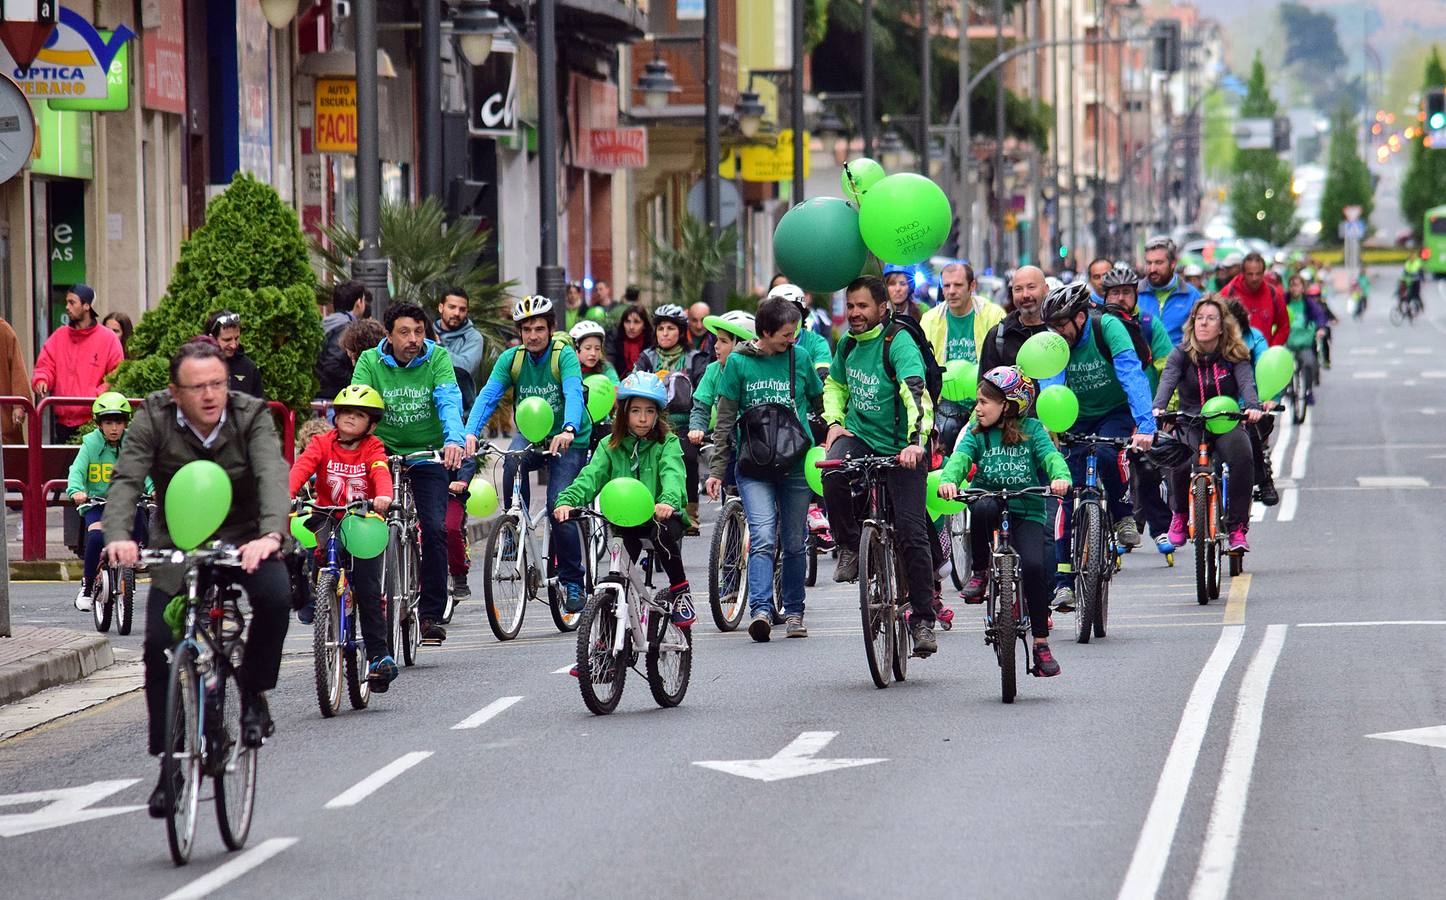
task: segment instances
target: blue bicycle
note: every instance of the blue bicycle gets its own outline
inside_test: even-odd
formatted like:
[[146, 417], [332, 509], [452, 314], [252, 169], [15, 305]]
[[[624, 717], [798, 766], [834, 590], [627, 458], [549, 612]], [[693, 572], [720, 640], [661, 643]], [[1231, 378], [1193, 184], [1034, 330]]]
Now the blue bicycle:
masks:
[[359, 633], [359, 615], [354, 595], [341, 562], [342, 542], [341, 529], [342, 515], [370, 512], [370, 501], [359, 501], [343, 506], [325, 506], [300, 500], [296, 505], [299, 511], [324, 516], [318, 531], [318, 542], [324, 562], [317, 572], [313, 590], [315, 609], [313, 623], [312, 648], [317, 700], [322, 717], [334, 717], [341, 709], [343, 678], [352, 709], [362, 709], [368, 707], [371, 691], [368, 676], [368, 656], [364, 642]]
[[1064, 447], [1082, 447], [1087, 453], [1083, 483], [1073, 488], [1071, 561], [1075, 578], [1076, 640], [1087, 644], [1092, 637], [1105, 637], [1107, 628], [1109, 587], [1113, 575], [1120, 567], [1120, 554], [1114, 538], [1114, 524], [1098, 471], [1099, 448], [1109, 448], [1117, 453], [1130, 445], [1130, 438], [1064, 433], [1058, 437]]

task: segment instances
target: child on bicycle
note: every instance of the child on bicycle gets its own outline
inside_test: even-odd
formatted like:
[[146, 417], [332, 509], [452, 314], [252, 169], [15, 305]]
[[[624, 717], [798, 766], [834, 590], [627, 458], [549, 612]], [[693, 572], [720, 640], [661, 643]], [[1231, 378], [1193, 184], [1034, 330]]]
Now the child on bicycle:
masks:
[[[592, 375], [605, 375], [616, 387], [620, 380], [616, 371], [605, 355], [606, 332], [602, 325], [592, 320], [584, 320], [577, 323], [569, 332], [574, 344], [584, 381]], [[610, 422], [606, 419], [593, 424], [590, 452], [595, 450], [598, 444], [605, 440], [610, 429]]]
[[[314, 500], [320, 506], [339, 506], [370, 499], [375, 512], [384, 514], [391, 504], [393, 485], [384, 445], [372, 432], [384, 413], [385, 405], [381, 395], [369, 385], [355, 384], [345, 387], [333, 400], [334, 429], [312, 440], [290, 470], [289, 491], [292, 498], [315, 475]], [[381, 556], [370, 559], [353, 558], [343, 550], [341, 559], [356, 599], [369, 664], [367, 674], [373, 691], [385, 692], [400, 672], [396, 662], [387, 651], [388, 635], [381, 600]], [[325, 522], [319, 515], [307, 524], [313, 530]], [[310, 608], [302, 611], [303, 621], [308, 621]]]
[[[717, 381], [723, 370], [730, 354], [738, 343], [754, 340], [756, 336], [756, 324], [754, 315], [743, 311], [734, 310], [719, 316], [709, 316], [704, 319], [705, 328], [715, 336], [714, 349], [717, 359], [708, 364], [694, 393], [687, 438], [695, 446], [700, 446], [716, 421], [715, 403]], [[731, 459], [723, 480], [725, 486], [732, 487], [737, 483], [733, 463]]]
[[1324, 323], [1323, 330], [1319, 343], [1318, 355], [1320, 364], [1326, 369], [1331, 369], [1332, 327], [1339, 322], [1338, 318], [1329, 307], [1327, 298], [1320, 284], [1316, 283], [1309, 286], [1306, 293], [1307, 299], [1315, 301]]
[[680, 440], [670, 432], [663, 411], [667, 401], [667, 390], [656, 374], [635, 371], [620, 383], [611, 435], [568, 487], [559, 494], [553, 516], [560, 522], [566, 522], [573, 508], [590, 504], [607, 482], [619, 478], [637, 478], [655, 496], [654, 520], [633, 528], [614, 528], [634, 560], [641, 554], [641, 540], [650, 539], [661, 564], [671, 583], [672, 622], [681, 629], [690, 629], [695, 620], [695, 612], [680, 549], [686, 518], [683, 508], [686, 478]]
[[[102, 530], [103, 504], [91, 504], [106, 497], [124, 436], [130, 422], [132, 408], [122, 393], [110, 391], [99, 395], [92, 404], [93, 417], [97, 427], [81, 440], [80, 448], [68, 471], [67, 493], [82, 516], [85, 529], [83, 548], [84, 565], [82, 586], [75, 600], [76, 609], [89, 612], [92, 608], [92, 591], [99, 567], [101, 552], [105, 543]], [[133, 533], [136, 542], [144, 546], [148, 538], [148, 517], [144, 506], [136, 509]], [[148, 476], [144, 488], [148, 494], [155, 490]]]
[[[1285, 344], [1294, 354], [1297, 367], [1305, 372], [1306, 394], [1305, 401], [1309, 406], [1314, 404], [1314, 387], [1317, 367], [1316, 340], [1324, 334], [1326, 319], [1317, 302], [1307, 295], [1304, 281], [1300, 275], [1291, 276], [1286, 304], [1289, 315], [1290, 327]], [[1312, 285], [1316, 290], [1319, 296], [1318, 286]]]
[[[993, 368], [979, 381], [974, 421], [965, 428], [941, 474], [938, 496], [953, 500], [971, 468], [977, 466], [971, 485], [984, 490], [1015, 489], [1040, 486], [1040, 472], [1047, 474], [1051, 491], [1063, 499], [1072, 485], [1068, 464], [1038, 419], [1024, 417], [1035, 397], [1035, 385], [1014, 366]], [[1020, 560], [1022, 586], [1029, 612], [1035, 659], [1034, 674], [1043, 677], [1058, 676], [1061, 671], [1048, 646], [1051, 587], [1045, 564], [1045, 518], [1043, 497], [1028, 496], [1009, 500], [1012, 544]], [[994, 498], [983, 498], [971, 504], [971, 560], [974, 572], [961, 595], [966, 603], [977, 604], [983, 601], [988, 583], [992, 536], [1000, 521], [1000, 507]]]

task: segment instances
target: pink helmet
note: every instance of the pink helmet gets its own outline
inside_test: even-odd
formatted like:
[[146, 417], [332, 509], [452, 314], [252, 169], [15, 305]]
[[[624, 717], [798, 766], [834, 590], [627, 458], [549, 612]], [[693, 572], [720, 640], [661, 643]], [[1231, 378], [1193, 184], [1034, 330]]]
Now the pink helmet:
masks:
[[983, 376], [983, 380], [989, 383], [1003, 394], [1006, 401], [1012, 401], [1016, 406], [1018, 414], [1022, 416], [1035, 399], [1036, 393], [1034, 382], [1022, 374], [1019, 368], [1012, 366], [1000, 366], [992, 369]]

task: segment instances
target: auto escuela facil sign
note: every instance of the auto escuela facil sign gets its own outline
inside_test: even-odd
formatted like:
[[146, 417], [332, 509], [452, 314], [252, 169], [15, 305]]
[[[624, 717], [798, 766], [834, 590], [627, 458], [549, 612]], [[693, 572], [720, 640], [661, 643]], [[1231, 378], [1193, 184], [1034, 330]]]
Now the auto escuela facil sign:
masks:
[[0, 65], [31, 100], [60, 99], [105, 100], [109, 94], [108, 76], [114, 59], [127, 42], [137, 35], [124, 25], [117, 25], [109, 37], [105, 37], [88, 21], [73, 10], [62, 6], [59, 10], [58, 23], [29, 67], [19, 67], [8, 49], [0, 43]]

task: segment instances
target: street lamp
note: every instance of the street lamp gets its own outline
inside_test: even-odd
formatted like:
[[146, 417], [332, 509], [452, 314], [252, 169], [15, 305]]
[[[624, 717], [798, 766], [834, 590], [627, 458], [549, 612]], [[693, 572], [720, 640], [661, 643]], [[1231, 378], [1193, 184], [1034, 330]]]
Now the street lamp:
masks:
[[653, 60], [645, 64], [644, 71], [635, 85], [635, 89], [643, 93], [645, 107], [650, 111], [656, 113], [666, 108], [670, 94], [682, 92], [670, 72], [667, 62], [656, 55]]
[[482, 65], [491, 51], [494, 38], [505, 30], [500, 18], [492, 9], [488, 0], [457, 0], [452, 21], [454, 33], [459, 50], [468, 63], [474, 67]]
[[904, 149], [903, 141], [898, 131], [889, 125], [886, 131], [882, 134], [875, 147], [879, 154], [881, 162], [886, 170], [896, 169], [900, 163], [900, 157]]
[[260, 0], [260, 5], [264, 16], [272, 28], [279, 30], [287, 28], [298, 12], [298, 0]]
[[845, 130], [847, 126], [838, 114], [830, 108], [821, 114], [815, 123], [815, 127], [819, 134], [821, 140], [826, 144], [833, 144]]
[[749, 91], [741, 91], [735, 106], [735, 113], [739, 130], [745, 138], [752, 139], [758, 134], [767, 111], [757, 92]]

